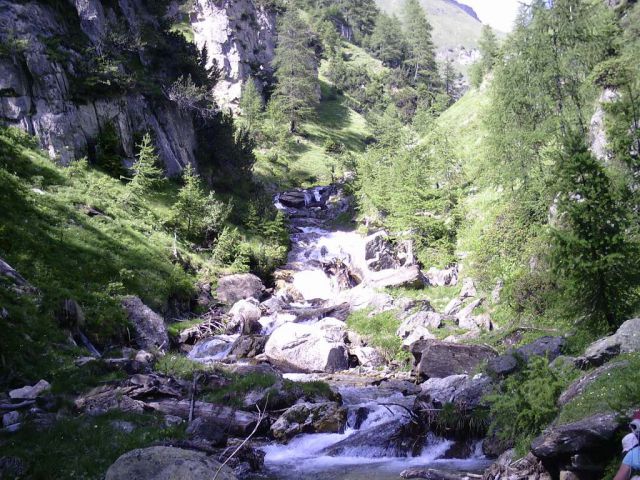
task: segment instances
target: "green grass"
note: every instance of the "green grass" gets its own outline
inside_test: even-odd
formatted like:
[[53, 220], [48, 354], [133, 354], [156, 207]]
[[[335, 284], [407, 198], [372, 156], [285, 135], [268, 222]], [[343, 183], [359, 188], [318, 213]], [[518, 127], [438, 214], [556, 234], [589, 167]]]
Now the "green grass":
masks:
[[159, 359], [155, 366], [156, 371], [165, 375], [190, 380], [193, 378], [194, 373], [200, 372], [213, 371], [213, 367], [192, 360], [180, 354], [175, 354], [171, 353], [164, 356]]
[[372, 346], [379, 348], [388, 360], [396, 360], [405, 364], [409, 363], [410, 358], [410, 354], [402, 349], [402, 340], [395, 334], [401, 322], [396, 317], [396, 311], [388, 311], [369, 317], [370, 310], [366, 309], [350, 314], [346, 321], [348, 328], [363, 336], [369, 341]]
[[[353, 44], [344, 41], [342, 44], [343, 55], [348, 63], [355, 67], [364, 67], [369, 74], [373, 76], [388, 72], [388, 68], [384, 66], [382, 62], [368, 54], [365, 50]], [[323, 70], [326, 65], [325, 63], [321, 68], [321, 74]]]
[[208, 402], [223, 404], [236, 407], [241, 407], [244, 396], [251, 391], [267, 389], [274, 386], [278, 380], [275, 375], [256, 372], [255, 373], [239, 374], [226, 374], [229, 383], [223, 387], [205, 391], [201, 399]]
[[384, 290], [395, 298], [407, 297], [417, 300], [428, 300], [433, 307], [435, 311], [442, 312], [444, 308], [451, 300], [459, 295], [461, 288], [461, 284], [460, 282], [457, 286], [435, 287], [427, 287], [420, 289], [396, 288], [391, 288]]
[[619, 356], [614, 361], [626, 360], [628, 365], [612, 369], [587, 387], [583, 393], [564, 406], [558, 417], [558, 423], [564, 424], [573, 422], [597, 413], [614, 411], [623, 412], [640, 406], [640, 388], [638, 371], [640, 373], [640, 354], [636, 353]]
[[[28, 468], [26, 478], [40, 479], [55, 478], [103, 479], [107, 469], [120, 455], [133, 449], [146, 447], [158, 441], [184, 438], [184, 426], [167, 428], [164, 424], [164, 417], [160, 415], [144, 414], [138, 415], [119, 412], [110, 412], [99, 416], [84, 416], [60, 419], [49, 428], [42, 430], [32, 425], [28, 425], [16, 433], [7, 435], [0, 434], [0, 441], [3, 456], [14, 456], [23, 460]], [[130, 433], [126, 433], [114, 426], [114, 421], [125, 421], [134, 425], [135, 429]]]

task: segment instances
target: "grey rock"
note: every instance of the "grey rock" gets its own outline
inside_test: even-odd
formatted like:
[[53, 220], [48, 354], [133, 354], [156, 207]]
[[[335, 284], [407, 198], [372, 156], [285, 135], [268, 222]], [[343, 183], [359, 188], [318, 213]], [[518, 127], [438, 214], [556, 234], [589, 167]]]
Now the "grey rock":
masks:
[[383, 354], [377, 349], [373, 347], [352, 347], [349, 352], [356, 357], [360, 366], [373, 368], [382, 367], [387, 363]]
[[[10, 265], [1, 258], [0, 259], [0, 276], [7, 280], [11, 284], [13, 291], [19, 294], [35, 294], [39, 291], [28, 282]], [[0, 83], [0, 92], [2, 89]]]
[[41, 380], [32, 386], [27, 386], [17, 389], [11, 390], [9, 393], [9, 397], [12, 399], [34, 399], [38, 397], [43, 393], [51, 388], [51, 385], [45, 380]]
[[616, 333], [595, 342], [588, 347], [582, 357], [577, 360], [578, 364], [583, 367], [594, 366], [599, 366], [614, 357], [622, 353], [631, 353], [640, 351], [640, 318], [636, 318], [625, 321], [619, 328]]
[[431, 378], [427, 380], [420, 385], [421, 391], [416, 400], [417, 405], [420, 402], [425, 403], [429, 402], [435, 404], [438, 408], [447, 403], [451, 403], [463, 406], [468, 409], [473, 409], [481, 404], [483, 396], [487, 394], [491, 390], [492, 384], [491, 379], [486, 376], [480, 375], [473, 377], [466, 375], [453, 375], [445, 378]]
[[221, 468], [218, 480], [238, 480], [230, 469], [224, 467], [210, 456], [203, 452], [172, 447], [158, 446], [134, 450], [121, 456], [107, 469], [105, 480], [130, 480], [134, 478], [138, 480], [190, 480], [200, 478], [210, 478], [214, 472]]
[[268, 337], [261, 335], [242, 335], [235, 340], [228, 355], [233, 355], [239, 358], [253, 358], [264, 352], [264, 350]]
[[187, 435], [191, 438], [199, 439], [203, 439], [209, 442], [216, 447], [225, 447], [227, 440], [227, 435], [223, 427], [216, 423], [209, 422], [204, 418], [195, 418], [189, 425], [186, 430]]
[[517, 349], [508, 351], [507, 353], [489, 361], [487, 368], [489, 372], [498, 375], [507, 375], [512, 373], [522, 366], [527, 364], [532, 357], [546, 357], [550, 362], [560, 355], [565, 344], [566, 340], [562, 337], [554, 337], [546, 336], [538, 339], [531, 343]]
[[471, 374], [484, 362], [489, 361], [497, 355], [493, 350], [488, 347], [480, 345], [464, 345], [433, 340], [425, 340], [414, 343], [411, 347], [411, 352], [414, 357], [414, 369], [418, 377], [423, 379], [447, 377], [451, 375], [464, 374]]
[[260, 299], [264, 292], [265, 288], [261, 280], [256, 276], [252, 274], [235, 274], [233, 275], [224, 276], [219, 279], [216, 295], [219, 301], [228, 305], [232, 305], [241, 300], [251, 298]]
[[481, 306], [484, 300], [483, 298], [478, 298], [467, 305], [458, 312], [455, 316], [457, 322], [459, 327], [468, 330], [472, 330], [480, 328], [479, 323], [473, 315], [474, 310], [480, 306]]
[[426, 328], [421, 326], [416, 326], [410, 333], [402, 342], [403, 348], [408, 349], [415, 343], [421, 340], [427, 340], [436, 339], [437, 337]]
[[5, 413], [2, 417], [2, 423], [5, 428], [19, 423], [21, 418], [20, 412], [16, 411], [10, 411], [12, 412]]
[[429, 285], [442, 287], [443, 286], [453, 286], [457, 285], [458, 281], [458, 267], [459, 266], [455, 265], [445, 269], [439, 269], [432, 267], [425, 273], [425, 277], [428, 279]]
[[566, 459], [571, 456], [583, 452], [608, 451], [620, 426], [617, 416], [613, 413], [599, 413], [572, 423], [553, 427], [548, 431], [534, 440], [532, 444], [532, 453], [541, 460], [556, 460], [563, 457]]
[[337, 403], [333, 402], [326, 402], [324, 403], [302, 403], [293, 406], [283, 413], [279, 419], [271, 426], [271, 433], [275, 439], [281, 442], [287, 442], [296, 435], [303, 433], [339, 433], [343, 431], [346, 425], [347, 415], [347, 411]]
[[411, 448], [410, 442], [403, 441], [402, 436], [402, 429], [403, 425], [396, 420], [391, 421], [371, 428], [360, 430], [345, 438], [345, 439], [326, 448], [319, 453], [330, 456], [351, 456], [360, 454], [370, 457], [405, 457], [409, 455]]
[[463, 300], [467, 298], [471, 298], [476, 296], [477, 292], [475, 284], [472, 278], [464, 278], [462, 284], [462, 288], [460, 293], [459, 298]]
[[365, 238], [365, 259], [367, 262], [367, 269], [378, 272], [382, 270], [397, 268], [400, 264], [395, 254], [394, 248], [389, 240], [387, 232], [379, 231]]
[[265, 346], [265, 354], [271, 363], [285, 370], [293, 372], [333, 372], [348, 369], [348, 357], [345, 342], [346, 335], [344, 323], [334, 319], [326, 318], [312, 325], [304, 324], [287, 323], [277, 328], [271, 335]]
[[458, 314], [462, 308], [463, 302], [458, 298], [453, 298], [445, 307], [442, 313], [446, 316], [454, 316]]
[[278, 197], [279, 202], [284, 206], [298, 209], [305, 208], [307, 201], [310, 201], [310, 197], [304, 193], [306, 191], [299, 190], [295, 191], [284, 192], [280, 193]]
[[414, 308], [417, 304], [416, 300], [406, 297], [401, 297], [394, 300], [393, 303], [394, 308], [398, 310], [399, 312], [404, 313], [409, 311]]
[[148, 307], [137, 296], [127, 296], [122, 299], [122, 305], [134, 329], [136, 343], [141, 348], [145, 350], [153, 350], [166, 351], [169, 346], [169, 340], [167, 330], [163, 318]]
[[502, 291], [504, 287], [504, 282], [502, 279], [498, 279], [494, 288], [492, 292], [492, 296], [491, 297], [492, 303], [496, 304], [500, 302], [501, 294]]
[[376, 288], [406, 287], [407, 288], [421, 288], [425, 286], [426, 280], [417, 266], [410, 266], [397, 269], [382, 270], [377, 272], [370, 272], [366, 281], [367, 285]]
[[396, 331], [396, 335], [404, 339], [411, 335], [412, 332], [418, 327], [422, 327], [428, 330], [431, 329], [439, 329], [442, 325], [442, 317], [438, 312], [424, 311], [420, 311], [408, 317], [404, 320]]
[[227, 325], [227, 333], [239, 333], [244, 335], [248, 335], [260, 333], [262, 326], [259, 322], [262, 315], [258, 302], [254, 299], [243, 299], [235, 303], [229, 312], [231, 318]]

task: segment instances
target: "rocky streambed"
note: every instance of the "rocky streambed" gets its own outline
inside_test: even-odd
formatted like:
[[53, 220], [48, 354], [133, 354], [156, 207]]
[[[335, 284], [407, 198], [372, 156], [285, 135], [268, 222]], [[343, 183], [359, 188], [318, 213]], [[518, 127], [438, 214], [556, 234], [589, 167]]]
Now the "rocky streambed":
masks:
[[[382, 231], [366, 236], [331, 227], [350, 206], [338, 185], [281, 193], [274, 200], [290, 221], [292, 247], [286, 264], [277, 270], [275, 286], [268, 290], [254, 274], [222, 276], [215, 292], [203, 284], [197, 301], [209, 309], [202, 321], [169, 338], [164, 319], [133, 296], [121, 301], [132, 327], [132, 341], [139, 349], [120, 349], [121, 356], [101, 356], [81, 332], [83, 313], [76, 301], [66, 299], [59, 312], [65, 325], [76, 325], [70, 334], [86, 345], [91, 355], [76, 360], [81, 368], [96, 362], [101, 368], [127, 373], [125, 379], [108, 382], [75, 398], [75, 412], [88, 418], [114, 410], [140, 414], [157, 411], [167, 426], [186, 426], [185, 437], [124, 454], [108, 471], [106, 479], [157, 478], [181, 472], [196, 479], [215, 469], [219, 479], [338, 480], [417, 478], [440, 479], [473, 478], [498, 479], [598, 478], [607, 459], [614, 455], [613, 440], [620, 430], [620, 419], [612, 413], [601, 413], [567, 425], [554, 425], [532, 443], [532, 453], [521, 459], [514, 458], [511, 442], [487, 435], [485, 395], [496, 390], [504, 378], [523, 368], [532, 358], [544, 356], [554, 365], [570, 364], [585, 371], [557, 400], [561, 406], [580, 396], [596, 379], [628, 364], [614, 359], [618, 354], [640, 351], [640, 319], [627, 320], [616, 334], [594, 343], [578, 358], [563, 357], [564, 337], [544, 337], [499, 355], [493, 348], [466, 340], [477, 338], [482, 329], [493, 329], [490, 317], [477, 311], [485, 301], [470, 278], [459, 278], [458, 268], [421, 270], [414, 260], [410, 242], [393, 241]], [[48, 429], [60, 413], [45, 380], [0, 395], [4, 435], [20, 430], [26, 422]], [[370, 316], [391, 311], [398, 324], [396, 335], [413, 358], [412, 365], [403, 366], [345, 325], [348, 315], [359, 310]], [[391, 296], [382, 290], [386, 287], [416, 288], [453, 286], [460, 282], [461, 288], [444, 308], [437, 309], [427, 300]], [[37, 291], [9, 265], [0, 261], [0, 273], [23, 296]], [[208, 367], [188, 375], [177, 374], [183, 356]], [[0, 471], [20, 466], [13, 457], [0, 457]], [[116, 429], [135, 429], [134, 424], [119, 422]], [[491, 297], [499, 296], [499, 283]]]

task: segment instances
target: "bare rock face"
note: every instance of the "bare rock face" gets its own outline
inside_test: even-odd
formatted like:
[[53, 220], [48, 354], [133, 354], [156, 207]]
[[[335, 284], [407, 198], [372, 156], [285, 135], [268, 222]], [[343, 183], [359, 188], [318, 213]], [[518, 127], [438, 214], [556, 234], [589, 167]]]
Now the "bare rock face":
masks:
[[135, 334], [135, 340], [139, 347], [145, 350], [157, 350], [164, 351], [168, 349], [169, 345], [169, 340], [167, 330], [163, 318], [148, 307], [137, 296], [128, 296], [122, 299], [122, 305], [126, 312], [128, 318], [134, 328]]
[[214, 60], [222, 71], [222, 76], [215, 86], [214, 94], [220, 106], [237, 111], [243, 84], [250, 77], [257, 79], [256, 86], [261, 90], [264, 82], [269, 81], [272, 74], [271, 64], [274, 54], [276, 33], [275, 28], [275, 12], [270, 10], [264, 3], [251, 0], [242, 0], [231, 2], [220, 2], [212, 0], [196, 0], [190, 19], [196, 45], [201, 49], [206, 45], [208, 53], [208, 66], [212, 65]]
[[220, 302], [231, 306], [240, 300], [251, 298], [259, 299], [264, 292], [265, 288], [260, 278], [252, 274], [235, 274], [221, 277], [218, 282], [217, 293], [217, 297]]
[[303, 433], [339, 433], [343, 431], [345, 427], [347, 419], [347, 411], [337, 403], [333, 402], [325, 402], [323, 403], [303, 403], [292, 406], [286, 411], [282, 415], [271, 427], [271, 433], [275, 439], [282, 442], [286, 442], [298, 434]]
[[411, 351], [414, 357], [415, 373], [422, 379], [441, 378], [461, 374], [471, 374], [480, 364], [497, 356], [493, 350], [487, 347], [479, 345], [465, 345], [433, 340], [416, 341], [411, 347]]
[[[64, 164], [88, 154], [106, 123], [111, 122], [116, 128], [125, 158], [131, 159], [135, 157], [137, 132], [151, 131], [159, 155], [169, 175], [178, 174], [187, 163], [195, 164], [196, 136], [191, 116], [181, 111], [169, 101], [155, 101], [153, 105], [141, 94], [132, 93], [100, 98], [87, 102], [77, 102], [73, 97], [72, 80], [78, 56], [74, 51], [63, 64], [51, 56], [47, 43], [49, 38], [71, 36], [67, 26], [53, 10], [39, 2], [3, 2], [0, 6], [0, 25], [11, 25], [11, 35], [16, 39], [28, 42], [28, 48], [23, 50], [24, 61], [14, 61], [8, 57], [0, 59], [0, 89], [3, 93], [0, 103], [0, 122], [20, 128], [36, 136], [52, 158], [58, 158]], [[104, 41], [104, 35], [118, 20], [111, 9], [96, 0], [74, 0], [72, 8], [76, 8], [81, 28], [87, 36], [88, 46], [99, 45]], [[148, 13], [142, 7], [128, 9], [126, 26], [132, 35], [137, 34], [133, 26], [143, 23]], [[0, 32], [0, 41], [6, 40]], [[65, 18], [69, 23], [76, 20]]]
[[324, 319], [314, 325], [287, 323], [277, 328], [271, 335], [265, 346], [265, 353], [269, 361], [274, 365], [284, 370], [292, 372], [333, 372], [348, 369], [348, 356], [344, 339], [346, 335], [344, 323], [334, 319]]
[[216, 477], [220, 480], [237, 480], [237, 478], [229, 468], [222, 467], [220, 463], [203, 452], [163, 446], [156, 446], [131, 451], [119, 457], [106, 473], [106, 480], [129, 480], [134, 478], [140, 480], [188, 480], [200, 478], [209, 478], [221, 468], [220, 472]]

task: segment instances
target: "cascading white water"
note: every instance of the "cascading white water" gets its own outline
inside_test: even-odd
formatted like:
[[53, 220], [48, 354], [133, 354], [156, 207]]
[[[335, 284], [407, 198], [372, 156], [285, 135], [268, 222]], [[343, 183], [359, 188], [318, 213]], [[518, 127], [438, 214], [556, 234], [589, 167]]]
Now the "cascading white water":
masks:
[[[379, 387], [343, 386], [337, 388], [348, 411], [348, 426], [342, 434], [305, 434], [297, 436], [287, 444], [273, 444], [263, 447], [268, 480], [396, 480], [400, 471], [412, 466], [426, 466], [454, 470], [479, 470], [487, 464], [479, 450], [468, 460], [439, 460], [451, 446], [451, 441], [429, 435], [420, 456], [407, 458], [407, 452], [399, 452], [388, 441], [401, 425], [410, 422], [408, 412], [413, 406], [415, 397]], [[304, 208], [283, 205], [278, 195], [274, 200], [275, 206], [290, 215], [292, 227], [292, 247], [285, 270], [292, 271], [291, 283], [307, 302], [318, 300], [340, 303], [341, 294], [350, 293], [326, 269], [326, 265], [344, 264], [353, 272], [366, 272], [364, 237], [356, 232], [331, 231], [326, 226], [329, 215], [323, 214], [331, 189], [325, 186], [304, 191]], [[278, 315], [260, 320], [267, 333], [290, 319]], [[289, 379], [300, 381], [318, 379], [316, 375], [286, 374]]]

